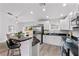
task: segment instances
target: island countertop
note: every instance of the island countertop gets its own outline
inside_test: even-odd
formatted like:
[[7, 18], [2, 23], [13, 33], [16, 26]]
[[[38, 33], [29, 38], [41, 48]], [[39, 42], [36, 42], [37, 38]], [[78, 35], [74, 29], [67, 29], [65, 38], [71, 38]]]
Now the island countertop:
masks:
[[14, 40], [18, 42], [21, 42], [26, 41], [32, 39], [32, 46], [34, 46], [41, 41], [36, 37], [35, 36], [31, 37], [28, 36], [19, 38], [15, 36], [11, 36], [7, 39], [10, 39]]

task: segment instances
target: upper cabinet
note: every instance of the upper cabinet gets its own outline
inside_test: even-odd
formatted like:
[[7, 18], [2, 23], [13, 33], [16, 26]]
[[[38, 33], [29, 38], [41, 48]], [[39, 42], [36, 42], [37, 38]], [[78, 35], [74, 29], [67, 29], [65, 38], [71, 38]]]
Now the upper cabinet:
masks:
[[67, 17], [67, 18], [60, 20], [60, 30], [72, 30], [72, 28], [70, 18]]
[[73, 30], [79, 30], [79, 12], [78, 10], [75, 14], [75, 16], [71, 21], [71, 23]]

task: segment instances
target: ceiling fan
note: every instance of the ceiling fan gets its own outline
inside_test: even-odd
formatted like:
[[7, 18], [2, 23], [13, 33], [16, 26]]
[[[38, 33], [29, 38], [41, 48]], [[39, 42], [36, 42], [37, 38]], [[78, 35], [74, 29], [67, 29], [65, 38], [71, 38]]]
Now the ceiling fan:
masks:
[[14, 16], [17, 20], [18, 16], [16, 16], [10, 12], [7, 12], [7, 14], [13, 16]]
[[18, 19], [19, 17], [10, 12], [7, 12], [7, 14], [15, 17], [16, 19], [16, 25], [18, 23]]
[[16, 15], [9, 11], [6, 11], [0, 10], [1, 13], [7, 14], [16, 18], [17, 20], [19, 18], [25, 9], [22, 11], [17, 15]]

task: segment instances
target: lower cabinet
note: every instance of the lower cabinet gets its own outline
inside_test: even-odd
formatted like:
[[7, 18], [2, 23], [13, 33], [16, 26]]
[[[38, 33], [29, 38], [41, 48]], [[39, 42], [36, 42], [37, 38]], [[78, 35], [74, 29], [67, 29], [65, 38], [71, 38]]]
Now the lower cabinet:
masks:
[[21, 51], [21, 56], [39, 56], [40, 43], [35, 44], [37, 45], [32, 46], [32, 39], [29, 40], [21, 42], [21, 49], [20, 47]]
[[32, 39], [29, 40], [21, 42], [21, 49], [20, 47], [21, 51], [21, 56], [32, 56]]
[[47, 43], [48, 44], [60, 46], [63, 45], [62, 39], [61, 36], [55, 36], [49, 35], [51, 36], [47, 35], [45, 35], [43, 36], [44, 42], [45, 43]]
[[36, 44], [36, 45], [32, 47], [32, 56], [39, 56], [39, 55], [40, 43]]

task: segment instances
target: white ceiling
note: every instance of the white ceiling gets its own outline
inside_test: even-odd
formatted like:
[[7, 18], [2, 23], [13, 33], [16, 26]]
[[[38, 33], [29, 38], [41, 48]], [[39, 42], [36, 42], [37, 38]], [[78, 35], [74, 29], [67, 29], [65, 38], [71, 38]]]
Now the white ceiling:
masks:
[[[9, 3], [5, 4], [7, 3], [4, 3], [0, 4], [0, 11], [4, 13], [9, 12], [10, 12], [15, 15], [19, 17], [18, 20], [25, 21], [35, 21], [41, 19], [46, 19], [46, 16], [50, 16], [48, 17], [53, 20], [53, 18], [58, 18], [62, 16], [63, 13], [64, 16], [67, 15], [72, 11], [76, 10], [77, 3], [76, 5], [75, 3], [69, 4], [68, 2], [67, 6], [63, 7], [62, 4], [63, 3], [47, 3], [45, 7], [46, 9], [46, 11], [42, 11], [43, 7], [38, 4], [40, 3]], [[30, 14], [30, 11], [33, 11], [33, 14]], [[8, 16], [11, 17], [13, 16]], [[8, 15], [8, 14], [7, 13], [7, 15]]]

